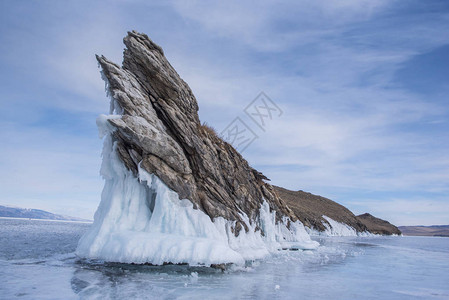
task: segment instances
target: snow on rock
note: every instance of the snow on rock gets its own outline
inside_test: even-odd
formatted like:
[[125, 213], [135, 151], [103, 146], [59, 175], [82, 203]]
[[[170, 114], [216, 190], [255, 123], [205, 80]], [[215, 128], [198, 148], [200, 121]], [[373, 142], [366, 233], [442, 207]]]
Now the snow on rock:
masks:
[[350, 226], [346, 224], [340, 223], [326, 216], [322, 217], [330, 224], [327, 224], [323, 222], [323, 224], [326, 228], [325, 233], [329, 236], [357, 236], [357, 231], [353, 228]]
[[322, 222], [322, 223], [326, 229], [324, 231], [320, 231], [306, 227], [308, 233], [313, 236], [362, 236], [360, 237], [367, 236], [373, 236], [374, 234], [367, 232], [358, 232], [352, 227], [346, 224], [338, 222], [327, 216], [323, 215], [322, 217], [328, 222]]
[[109, 124], [108, 120], [119, 119], [121, 118], [121, 115], [107, 115], [101, 114], [101, 115], [97, 117], [96, 122], [100, 139], [104, 137], [109, 133], [115, 131], [115, 127], [110, 123]]

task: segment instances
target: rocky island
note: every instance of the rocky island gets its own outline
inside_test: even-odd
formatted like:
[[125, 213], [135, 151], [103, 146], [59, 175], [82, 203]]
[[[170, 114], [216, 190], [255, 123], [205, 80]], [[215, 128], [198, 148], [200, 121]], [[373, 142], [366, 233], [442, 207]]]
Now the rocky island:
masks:
[[[92, 228], [83, 236], [78, 245], [77, 254], [82, 257], [119, 262], [162, 264], [167, 263], [186, 263], [194, 265], [208, 265], [228, 263], [243, 264], [246, 260], [261, 258], [279, 249], [315, 249], [319, 244], [310, 239], [309, 233], [342, 233], [365, 234], [370, 232], [369, 226], [345, 208], [328, 199], [313, 195], [290, 191], [270, 185], [264, 175], [250, 166], [246, 160], [229, 144], [221, 139], [214, 130], [200, 122], [198, 114], [198, 104], [189, 86], [180, 77], [165, 57], [163, 50], [144, 34], [132, 31], [124, 39], [125, 49], [122, 67], [101, 56], [97, 57], [111, 102], [109, 115], [101, 115], [97, 120], [100, 136], [104, 138], [103, 159], [101, 170], [105, 185]], [[341, 225], [345, 230], [334, 230]]]

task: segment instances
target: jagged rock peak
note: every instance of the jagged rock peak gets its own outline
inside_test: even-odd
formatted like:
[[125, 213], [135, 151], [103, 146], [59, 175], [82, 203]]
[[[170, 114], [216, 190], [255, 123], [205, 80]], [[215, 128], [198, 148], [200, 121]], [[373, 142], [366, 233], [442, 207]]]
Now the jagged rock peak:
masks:
[[116, 129], [113, 136], [120, 158], [128, 169], [137, 175], [139, 167], [161, 179], [168, 187], [178, 193], [180, 199], [188, 199], [193, 203], [195, 208], [203, 211], [212, 219], [219, 217], [236, 221], [235, 235], [243, 228], [248, 229], [242, 219], [242, 211], [253, 221], [258, 221], [259, 209], [265, 199], [269, 205], [271, 210], [275, 210], [277, 218], [288, 217], [295, 222], [296, 217], [283, 201], [277, 196], [272, 186], [262, 180], [267, 179], [263, 174], [250, 167], [247, 161], [229, 144], [223, 141], [211, 128], [201, 124], [198, 115], [198, 104], [191, 90], [167, 60], [161, 47], [157, 45], [146, 35], [132, 31], [124, 39], [125, 48], [122, 68], [102, 56], [96, 56], [101, 67], [111, 100], [111, 113], [120, 114], [121, 118], [112, 118], [107, 121]]

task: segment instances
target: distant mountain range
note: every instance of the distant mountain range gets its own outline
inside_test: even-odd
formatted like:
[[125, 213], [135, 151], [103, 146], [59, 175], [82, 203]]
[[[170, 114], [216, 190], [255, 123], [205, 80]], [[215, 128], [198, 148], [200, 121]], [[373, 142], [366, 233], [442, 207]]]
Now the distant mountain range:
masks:
[[4, 206], [0, 205], [0, 217], [20, 218], [35, 219], [57, 220], [72, 221], [90, 221], [83, 219], [69, 216], [54, 214], [43, 210], [35, 209], [20, 208], [16, 207], [8, 206]]
[[436, 236], [449, 237], [449, 225], [435, 225], [431, 226], [398, 226], [404, 236]]

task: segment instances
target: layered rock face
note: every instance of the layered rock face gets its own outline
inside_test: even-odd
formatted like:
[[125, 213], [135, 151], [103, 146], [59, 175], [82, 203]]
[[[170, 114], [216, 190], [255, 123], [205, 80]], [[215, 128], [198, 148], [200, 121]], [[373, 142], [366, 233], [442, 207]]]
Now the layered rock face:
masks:
[[121, 118], [109, 119], [108, 122], [115, 128], [114, 137], [119, 155], [125, 166], [137, 176], [138, 166], [161, 179], [169, 188], [178, 193], [180, 199], [188, 199], [194, 204], [194, 208], [203, 211], [212, 219], [219, 217], [236, 221], [235, 234], [244, 228], [247, 232], [248, 226], [242, 221], [241, 212], [254, 221], [258, 219], [258, 211], [265, 199], [269, 205], [270, 209], [276, 211], [277, 220], [286, 217], [295, 222], [296, 217], [276, 194], [271, 185], [264, 182], [265, 177], [261, 173], [250, 167], [245, 159], [229, 144], [220, 139], [213, 131], [201, 124], [198, 115], [198, 104], [190, 88], [180, 77], [164, 56], [163, 50], [145, 35], [132, 31], [123, 39], [126, 46], [122, 68], [102, 56], [97, 58], [107, 82], [108, 93], [112, 97], [111, 106], [111, 113], [120, 114]]

